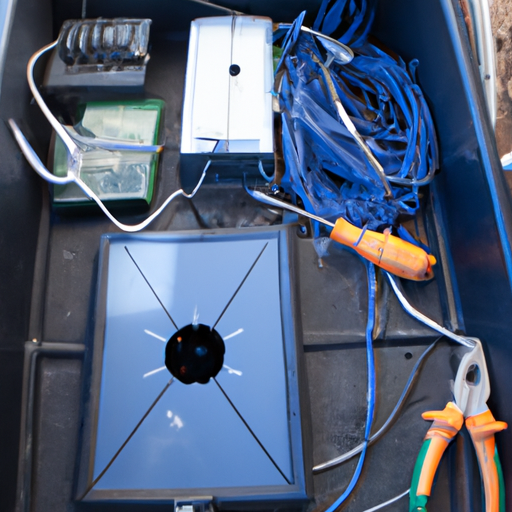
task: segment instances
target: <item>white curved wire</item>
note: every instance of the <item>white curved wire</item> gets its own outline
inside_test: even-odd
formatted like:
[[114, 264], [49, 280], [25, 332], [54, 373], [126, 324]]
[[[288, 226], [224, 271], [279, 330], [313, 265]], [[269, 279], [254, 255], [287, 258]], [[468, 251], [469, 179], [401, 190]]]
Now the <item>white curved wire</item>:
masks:
[[22, 152], [34, 170], [44, 179], [52, 183], [62, 185], [74, 182], [73, 176], [68, 173], [68, 175], [64, 177], [60, 177], [53, 174], [48, 171], [30, 145], [16, 123], [13, 119], [8, 119], [9, 125]]
[[475, 343], [471, 338], [455, 334], [426, 316], [417, 310], [409, 303], [400, 289], [395, 277], [384, 270], [385, 275], [387, 276], [392, 288], [400, 303], [407, 313], [419, 321], [423, 323], [432, 329], [460, 344], [471, 349], [475, 347]]
[[107, 217], [120, 229], [129, 233], [137, 232], [143, 229], [156, 219], [172, 200], [181, 195], [190, 199], [196, 194], [205, 179], [206, 173], [212, 161], [208, 161], [196, 186], [193, 191], [188, 195], [182, 188], [172, 193], [156, 211], [142, 222], [135, 225], [128, 225], [120, 222], [109, 211], [101, 200], [79, 176], [75, 172], [74, 168], [68, 169], [68, 175], [65, 177], [58, 177], [48, 171], [24, 136], [17, 124], [13, 119], [9, 119], [9, 124], [12, 130], [20, 148], [27, 160], [35, 171], [43, 178], [51, 183], [61, 185], [73, 182], [77, 184], [86, 195], [90, 199], [94, 200]]
[[402, 498], [408, 495], [410, 491], [410, 489], [408, 489], [408, 490], [397, 496], [385, 502], [375, 506], [369, 509], [367, 509], [363, 512], [374, 512], [383, 508], [398, 501]]
[[57, 40], [36, 51], [31, 57], [27, 65], [27, 79], [29, 87], [38, 105], [45, 116], [67, 148], [72, 158], [77, 160], [80, 149], [61, 124], [55, 117], [44, 101], [34, 80], [34, 75], [33, 73], [35, 65], [38, 59], [45, 53], [56, 47], [58, 40]]
[[[118, 141], [112, 141], [98, 137], [89, 137], [78, 134], [73, 127], [66, 127], [59, 122], [45, 103], [34, 80], [34, 68], [39, 58], [45, 53], [56, 47], [58, 39], [37, 51], [31, 57], [27, 65], [27, 79], [29, 87], [38, 105], [47, 119], [66, 146], [72, 159], [77, 160], [79, 151], [87, 147], [91, 147], [100, 148], [108, 150], [123, 150], [150, 152], [159, 152], [163, 150], [163, 145], [146, 145], [132, 142]], [[79, 144], [83, 144], [84, 148], [80, 148]]]
[[75, 182], [89, 198], [93, 199], [109, 219], [120, 229], [130, 233], [137, 232], [143, 229], [156, 219], [172, 200], [181, 195], [189, 199], [193, 197], [199, 189], [203, 182], [207, 171], [211, 163], [209, 159], [198, 182], [192, 193], [188, 194], [182, 189], [177, 190], [170, 195], [158, 209], [141, 223], [134, 225], [123, 224], [114, 217], [95, 193], [77, 176], [75, 176]]
[[177, 190], [170, 195], [158, 209], [141, 223], [134, 225], [128, 225], [120, 222], [113, 216], [101, 200], [80, 177], [78, 172], [82, 151], [89, 147], [98, 147], [108, 150], [127, 150], [159, 153], [164, 147], [160, 145], [145, 145], [121, 141], [111, 141], [98, 138], [93, 138], [81, 136], [73, 128], [66, 127], [57, 120], [44, 101], [34, 80], [34, 68], [40, 56], [56, 47], [58, 39], [34, 53], [27, 64], [27, 82], [36, 102], [52, 127], [68, 149], [68, 176], [57, 176], [48, 171], [35, 152], [13, 119], [9, 119], [9, 125], [22, 152], [33, 169], [45, 180], [55, 185], [65, 185], [73, 182], [77, 184], [87, 197], [94, 201], [109, 219], [121, 230], [132, 233], [142, 230], [157, 218], [170, 202], [180, 195], [190, 199], [194, 196], [202, 184], [211, 161], [208, 161], [194, 190], [189, 194], [182, 189]]

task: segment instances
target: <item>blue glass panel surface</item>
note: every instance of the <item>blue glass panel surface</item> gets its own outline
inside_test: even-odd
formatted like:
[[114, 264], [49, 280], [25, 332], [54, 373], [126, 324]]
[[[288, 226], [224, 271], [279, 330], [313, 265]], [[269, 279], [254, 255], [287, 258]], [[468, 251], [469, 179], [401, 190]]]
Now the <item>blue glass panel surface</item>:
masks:
[[[239, 236], [202, 237], [198, 236], [113, 238], [109, 243], [107, 298], [102, 374], [93, 477], [101, 475], [94, 489], [186, 489], [285, 485], [293, 482], [288, 411], [286, 373], [280, 301], [279, 240], [277, 232], [269, 232], [258, 238]], [[196, 321], [216, 328], [226, 345], [223, 370], [215, 377], [268, 454], [264, 451], [213, 380], [206, 384], [186, 385], [175, 379], [136, 431], [134, 429], [172, 377], [164, 365], [166, 340], [177, 330], [142, 276], [141, 270], [179, 329]], [[260, 257], [240, 289], [236, 292], [260, 253]], [[140, 268], [139, 272], [130, 255]]]

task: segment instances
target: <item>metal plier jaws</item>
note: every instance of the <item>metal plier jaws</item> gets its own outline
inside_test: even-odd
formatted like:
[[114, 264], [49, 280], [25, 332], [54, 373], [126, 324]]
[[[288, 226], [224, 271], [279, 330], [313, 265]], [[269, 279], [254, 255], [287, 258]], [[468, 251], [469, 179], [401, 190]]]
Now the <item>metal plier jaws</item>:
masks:
[[486, 403], [490, 394], [490, 385], [485, 358], [480, 340], [472, 338], [476, 346], [463, 356], [458, 369], [454, 385], [454, 400], [448, 403], [443, 411], [429, 411], [422, 414], [423, 419], [434, 421], [426, 435], [414, 469], [410, 493], [410, 501], [409, 510], [417, 512], [426, 511], [426, 505], [431, 492], [435, 474], [442, 456], [448, 445], [456, 436], [464, 423], [470, 434], [476, 453], [484, 489], [486, 512], [505, 512], [504, 485], [501, 466], [495, 444], [495, 433], [507, 429], [507, 423], [495, 420]]

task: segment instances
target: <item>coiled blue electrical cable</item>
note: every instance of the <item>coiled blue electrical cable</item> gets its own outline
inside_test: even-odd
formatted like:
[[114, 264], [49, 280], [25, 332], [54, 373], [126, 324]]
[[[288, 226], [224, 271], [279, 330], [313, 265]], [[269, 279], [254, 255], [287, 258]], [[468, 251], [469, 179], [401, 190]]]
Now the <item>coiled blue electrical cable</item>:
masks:
[[[340, 41], [349, 43], [358, 34], [354, 60], [344, 66], [334, 60], [328, 68], [322, 62], [327, 62], [313, 35], [300, 29], [305, 13], [299, 16], [284, 37], [282, 54], [276, 69], [275, 85], [280, 107], [282, 126], [282, 144], [286, 171], [277, 182], [295, 199], [300, 198], [306, 210], [333, 222], [341, 216], [357, 227], [379, 231], [391, 227], [398, 236], [407, 235], [396, 231], [403, 217], [413, 217], [419, 209], [419, 187], [430, 182], [439, 166], [436, 135], [432, 118], [422, 91], [415, 82], [416, 60], [407, 65], [400, 59], [365, 41], [373, 16], [374, 2], [362, 0], [325, 0], [314, 27], [334, 36], [341, 34]], [[336, 105], [337, 100], [342, 104], [357, 131], [382, 166], [392, 191], [392, 198], [387, 194], [382, 181], [347, 127], [340, 119]], [[355, 31], [351, 29], [351, 23], [360, 25]], [[337, 19], [339, 30], [334, 29]], [[283, 36], [276, 33], [276, 40]]]
[[366, 329], [367, 378], [367, 407], [364, 446], [359, 457], [355, 471], [349, 484], [343, 493], [325, 512], [334, 512], [348, 497], [355, 487], [360, 477], [364, 463], [365, 457], [369, 442], [374, 416], [376, 387], [375, 364], [373, 349], [373, 332], [375, 321], [376, 289], [376, 283], [375, 268], [372, 263], [366, 261], [368, 281], [368, 313]]
[[314, 23], [313, 28], [327, 35], [334, 37], [344, 44], [348, 44], [355, 47], [365, 41], [371, 26], [375, 13], [375, 0], [323, 0], [316, 19]]

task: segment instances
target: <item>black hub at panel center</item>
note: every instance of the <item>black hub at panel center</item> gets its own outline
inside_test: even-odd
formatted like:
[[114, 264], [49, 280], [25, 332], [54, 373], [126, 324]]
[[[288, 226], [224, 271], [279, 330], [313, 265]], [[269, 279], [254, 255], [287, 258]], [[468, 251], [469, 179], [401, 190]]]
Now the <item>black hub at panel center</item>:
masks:
[[167, 342], [165, 354], [165, 365], [172, 375], [185, 384], [199, 383], [205, 384], [219, 373], [223, 365], [225, 346], [222, 338], [215, 329], [202, 324], [190, 324], [178, 330]]

